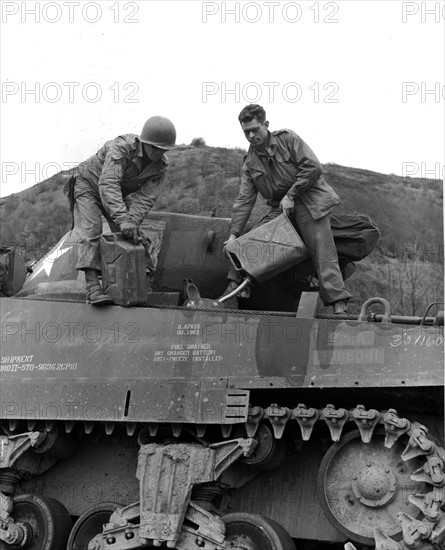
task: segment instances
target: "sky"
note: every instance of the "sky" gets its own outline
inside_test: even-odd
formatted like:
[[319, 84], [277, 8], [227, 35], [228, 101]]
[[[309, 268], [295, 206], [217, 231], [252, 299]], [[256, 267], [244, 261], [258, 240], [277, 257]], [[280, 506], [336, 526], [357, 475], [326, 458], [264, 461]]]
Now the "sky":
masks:
[[194, 137], [203, 137], [209, 146], [248, 148], [237, 119], [240, 110], [248, 103], [260, 103], [266, 110], [271, 130], [290, 127], [308, 143], [322, 163], [335, 163], [398, 175], [442, 179], [444, 170], [445, 92], [445, 1], [427, 1], [371, 0], [235, 2], [168, 1], [11, 1], [1, 0], [1, 12], [1, 197], [18, 192], [78, 163], [95, 153], [105, 141], [125, 133], [139, 133], [146, 119], [156, 114], [170, 118], [177, 128], [177, 143], [189, 144]]

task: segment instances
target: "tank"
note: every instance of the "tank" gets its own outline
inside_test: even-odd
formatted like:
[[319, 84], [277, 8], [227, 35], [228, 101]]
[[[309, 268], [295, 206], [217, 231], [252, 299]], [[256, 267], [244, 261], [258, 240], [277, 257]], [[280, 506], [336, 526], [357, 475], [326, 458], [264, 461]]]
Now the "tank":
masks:
[[71, 231], [36, 265], [16, 294], [1, 298], [0, 421], [0, 548], [43, 550], [120, 550], [161, 547], [183, 550], [223, 550], [420, 549], [445, 548], [445, 497], [443, 317], [434, 305], [422, 317], [394, 316], [386, 299], [370, 297], [357, 316], [318, 314], [318, 294], [308, 282], [286, 272], [253, 288], [251, 298], [240, 301], [240, 310], [213, 302], [224, 291], [229, 263], [221, 247], [228, 234], [228, 219], [151, 212], [142, 227], [151, 247], [154, 273], [147, 305], [135, 307], [107, 306], [96, 308], [85, 303], [84, 277], [76, 271], [77, 235]]

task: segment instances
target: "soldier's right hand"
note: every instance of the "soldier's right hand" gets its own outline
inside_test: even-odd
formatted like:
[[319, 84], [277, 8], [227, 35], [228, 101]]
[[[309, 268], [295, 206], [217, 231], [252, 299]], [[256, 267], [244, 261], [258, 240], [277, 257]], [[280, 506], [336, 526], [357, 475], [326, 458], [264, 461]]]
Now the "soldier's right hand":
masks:
[[135, 244], [138, 244], [139, 242], [137, 231], [137, 226], [134, 224], [130, 222], [124, 222], [120, 225], [120, 229], [122, 237], [122, 238]]
[[230, 234], [229, 238], [223, 243], [224, 249], [226, 245], [231, 242], [237, 238], [237, 236], [233, 234]]
[[229, 238], [223, 243], [223, 249], [225, 254], [227, 255], [226, 246], [228, 244], [233, 241], [237, 238], [237, 236], [233, 234], [230, 234]]

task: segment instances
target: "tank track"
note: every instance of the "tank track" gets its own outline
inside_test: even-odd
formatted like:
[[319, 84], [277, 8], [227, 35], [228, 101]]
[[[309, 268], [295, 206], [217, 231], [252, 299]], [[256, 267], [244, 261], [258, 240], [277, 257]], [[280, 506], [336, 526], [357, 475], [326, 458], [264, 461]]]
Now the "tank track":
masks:
[[[295, 436], [301, 435], [303, 441], [309, 440], [317, 423], [327, 426], [332, 442], [339, 442], [345, 425], [355, 424], [364, 443], [370, 442], [377, 427], [384, 426], [385, 446], [390, 449], [403, 434], [408, 438], [408, 443], [401, 456], [403, 462], [416, 457], [424, 458], [424, 464], [410, 476], [413, 481], [426, 483], [431, 488], [430, 492], [420, 495], [411, 493], [407, 499], [423, 513], [423, 520], [418, 520], [402, 512], [397, 515], [404, 538], [398, 543], [378, 528], [374, 532], [375, 546], [376, 550], [445, 550], [445, 450], [435, 442], [424, 425], [399, 416], [395, 409], [380, 411], [359, 405], [353, 409], [335, 408], [331, 403], [321, 409], [311, 408], [301, 403], [294, 409], [273, 404], [266, 408], [259, 406], [250, 406], [247, 421], [244, 425], [247, 437], [254, 437], [261, 422], [268, 422], [276, 439], [281, 439], [288, 424]], [[183, 430], [191, 431], [197, 439], [202, 440], [208, 427], [204, 425], [194, 426], [186, 424], [170, 424], [173, 438], [179, 438]], [[151, 437], [156, 437], [159, 428], [166, 424], [156, 423], [144, 424], [142, 429], [146, 429]], [[221, 425], [223, 438], [229, 438], [233, 429], [244, 424]], [[101, 423], [95, 422], [83, 422], [85, 434], [89, 434]], [[133, 436], [140, 425], [133, 423], [126, 423], [127, 436]], [[116, 423], [108, 422], [103, 424], [107, 436], [113, 433]], [[65, 421], [65, 432], [70, 433], [78, 422]], [[18, 428], [17, 421], [9, 420], [9, 430], [13, 432]], [[52, 430], [58, 422], [46, 421], [46, 430]], [[346, 543], [345, 550], [354, 550], [354, 544]], [[28, 429], [33, 429], [35, 422], [31, 420], [28, 424]], [[298, 433], [297, 423], [300, 429]]]
[[[410, 494], [407, 499], [423, 513], [423, 519], [420, 521], [402, 512], [397, 515], [403, 535], [403, 540], [398, 543], [377, 527], [374, 532], [375, 546], [376, 550], [428, 550], [445, 548], [445, 514], [443, 510], [445, 503], [445, 450], [435, 442], [424, 425], [399, 417], [395, 409], [380, 411], [373, 409], [366, 410], [363, 405], [358, 405], [353, 409], [335, 408], [331, 403], [322, 409], [309, 408], [302, 404], [293, 409], [273, 404], [266, 408], [256, 406], [250, 408], [246, 430], [248, 437], [253, 437], [260, 422], [266, 420], [270, 422], [275, 438], [280, 439], [287, 424], [296, 421], [299, 425], [303, 441], [309, 441], [315, 424], [320, 423], [326, 424], [333, 442], [339, 442], [345, 423], [355, 423], [360, 433], [361, 439], [365, 444], [370, 442], [377, 426], [383, 426], [385, 435], [385, 447], [391, 448], [402, 435], [408, 436], [408, 443], [401, 456], [402, 460], [406, 461], [416, 457], [424, 458], [424, 464], [410, 476], [411, 480], [428, 484], [432, 490], [424, 495]], [[356, 548], [349, 543], [344, 547], [350, 550]]]

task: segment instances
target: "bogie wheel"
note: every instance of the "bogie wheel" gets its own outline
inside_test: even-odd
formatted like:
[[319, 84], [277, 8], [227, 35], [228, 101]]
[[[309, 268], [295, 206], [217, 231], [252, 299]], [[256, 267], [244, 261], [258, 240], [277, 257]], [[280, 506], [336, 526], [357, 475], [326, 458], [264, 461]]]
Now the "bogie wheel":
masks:
[[[29, 535], [29, 539], [25, 546], [26, 550], [60, 550], [65, 548], [72, 525], [71, 517], [68, 511], [59, 501], [39, 495], [31, 494], [16, 495], [13, 499], [13, 509], [11, 515], [15, 522], [24, 524], [27, 528]], [[8, 546], [8, 548], [14, 548], [14, 546]]]
[[[286, 453], [286, 445], [283, 439], [276, 439], [270, 426], [260, 422], [255, 437], [257, 444], [253, 451], [249, 456], [240, 458], [240, 461], [259, 470], [272, 470], [278, 468], [284, 460]], [[245, 437], [245, 431], [244, 434], [239, 434], [239, 437]]]
[[78, 518], [73, 527], [66, 546], [67, 550], [88, 550], [88, 544], [94, 537], [102, 532], [104, 524], [108, 523], [110, 517], [112, 513], [123, 505], [112, 502], [103, 502], [94, 505], [88, 509]]
[[419, 511], [408, 499], [409, 494], [425, 493], [425, 483], [411, 481], [410, 475], [422, 465], [422, 459], [415, 458], [405, 462], [400, 458], [406, 446], [403, 436], [389, 449], [384, 446], [384, 433], [377, 431], [369, 443], [363, 443], [357, 429], [344, 436], [339, 442], [332, 445], [323, 458], [318, 475], [318, 491], [320, 502], [329, 521], [352, 541], [366, 545], [374, 546], [374, 529], [379, 528], [387, 535], [397, 540], [402, 538], [401, 525], [397, 518], [397, 513], [402, 512], [414, 517], [419, 516]]
[[221, 517], [226, 527], [226, 542], [231, 550], [295, 550], [294, 544], [290, 536], [285, 529], [274, 521], [256, 514], [244, 513], [232, 513]]
[[283, 546], [283, 550], [296, 550], [294, 542], [292, 538], [285, 528], [283, 527], [277, 522], [269, 518], [264, 518], [274, 529], [279, 536]]

